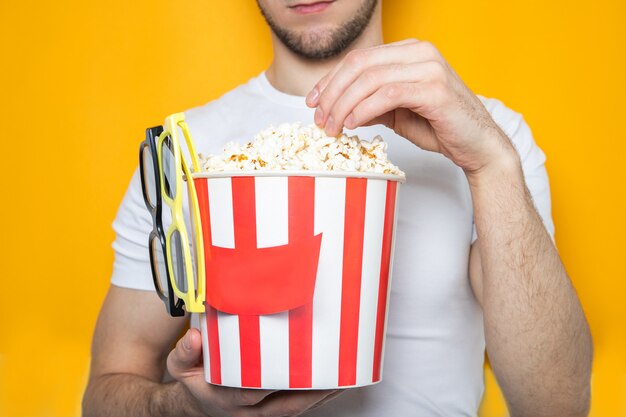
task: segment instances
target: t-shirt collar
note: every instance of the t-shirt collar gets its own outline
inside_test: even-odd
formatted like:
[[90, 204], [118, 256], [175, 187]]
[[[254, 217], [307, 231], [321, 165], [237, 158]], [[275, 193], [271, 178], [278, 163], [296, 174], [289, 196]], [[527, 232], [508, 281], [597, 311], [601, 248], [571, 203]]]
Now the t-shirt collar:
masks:
[[309, 109], [305, 102], [305, 97], [303, 96], [290, 95], [282, 92], [273, 87], [268, 80], [264, 71], [257, 78], [257, 85], [262, 95], [263, 95], [268, 99], [278, 104], [295, 108], [304, 109]]

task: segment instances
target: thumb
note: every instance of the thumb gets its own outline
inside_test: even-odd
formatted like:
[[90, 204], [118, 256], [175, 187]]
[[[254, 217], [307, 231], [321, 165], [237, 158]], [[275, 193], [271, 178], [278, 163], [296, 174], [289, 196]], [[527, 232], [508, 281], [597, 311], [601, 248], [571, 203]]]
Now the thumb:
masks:
[[354, 129], [358, 127], [365, 126], [370, 126], [380, 124], [385, 126], [393, 130], [395, 121], [394, 112], [390, 111], [376, 117], [370, 120], [364, 121], [356, 125], [353, 120], [346, 120], [346, 128], [350, 129]]
[[183, 338], [178, 341], [175, 348], [169, 354], [167, 360], [167, 367], [169, 372], [174, 378], [179, 379], [194, 375], [203, 373], [202, 360], [202, 348], [201, 335], [198, 329], [191, 328], [186, 333]]

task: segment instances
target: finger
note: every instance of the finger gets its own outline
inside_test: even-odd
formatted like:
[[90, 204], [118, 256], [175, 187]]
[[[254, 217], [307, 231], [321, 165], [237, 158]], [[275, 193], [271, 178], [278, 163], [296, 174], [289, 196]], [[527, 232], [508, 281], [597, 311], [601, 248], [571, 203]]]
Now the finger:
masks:
[[[401, 45], [412, 43], [416, 43], [420, 41], [419, 40], [414, 38], [406, 38], [408, 39], [398, 40], [400, 41], [391, 42], [385, 45]], [[384, 45], [379, 45], [379, 47], [383, 47]]]
[[377, 117], [392, 110], [402, 108], [409, 109], [413, 112], [431, 121], [436, 120], [441, 110], [445, 108], [450, 96], [449, 92], [443, 84], [438, 82], [428, 82], [418, 83], [413, 82], [409, 83], [400, 83], [386, 84], [356, 106], [346, 120], [352, 126], [360, 126]]
[[348, 128], [357, 127], [348, 122], [344, 123], [346, 118], [359, 103], [383, 86], [388, 84], [432, 81], [439, 77], [446, 76], [442, 65], [435, 60], [422, 63], [398, 64], [383, 65], [370, 68], [361, 73], [337, 100], [329, 112], [325, 128], [326, 133], [330, 136], [334, 136], [340, 133], [344, 126]]
[[228, 408], [243, 407], [249, 407], [254, 406], [262, 402], [270, 395], [278, 391], [277, 390], [257, 389], [252, 389], [238, 388], [219, 386], [214, 386], [216, 389], [216, 397], [219, 397], [222, 404], [227, 404]]
[[337, 397], [341, 395], [347, 391], [346, 389], [342, 389], [334, 392], [328, 395], [324, 398], [316, 403], [311, 407], [308, 409], [310, 410], [318, 408], [322, 406]]
[[325, 127], [329, 109], [333, 107], [336, 100], [343, 94], [345, 90], [365, 69], [377, 66], [393, 64], [404, 64], [442, 60], [441, 56], [434, 46], [427, 42], [416, 42], [379, 48], [356, 50], [350, 52], [342, 61], [339, 67], [321, 81], [322, 84], [313, 89], [317, 92], [316, 103], [316, 123], [321, 127]]
[[362, 49], [351, 50], [333, 69], [320, 80], [307, 96], [306, 103], [311, 107], [319, 106], [321, 95], [327, 88], [329, 84], [336, 76], [342, 72], [350, 71], [354, 71], [362, 66], [367, 64], [368, 60], [372, 60], [374, 65], [377, 63], [380, 65], [382, 59], [389, 59], [397, 54], [397, 49], [402, 47], [404, 44], [399, 45], [386, 45], [377, 47]]
[[384, 125], [395, 131], [398, 135], [408, 139], [422, 149], [435, 152], [440, 152], [439, 142], [435, 132], [429, 121], [408, 109], [404, 108], [399, 108], [372, 119], [369, 121], [361, 124], [360, 126], [369, 126], [379, 124]]
[[395, 122], [394, 111], [390, 111], [385, 113], [355, 127], [369, 126], [378, 125], [378, 124], [383, 125], [391, 129], [394, 129]]
[[[318, 102], [319, 94], [320, 91], [324, 90], [330, 78], [341, 68], [343, 61], [340, 61], [332, 70], [319, 80], [312, 90], [308, 93], [305, 100], [306, 104], [310, 107], [316, 107]], [[379, 45], [369, 48], [370, 49], [378, 49], [387, 47], [400, 46], [408, 44], [413, 44], [419, 42], [418, 40], [411, 38], [385, 44]]]
[[318, 402], [322, 401], [330, 395], [334, 394], [337, 390], [311, 390], [309, 391], [280, 391], [268, 397], [262, 402], [255, 406], [240, 410], [242, 416], [256, 416], [261, 415], [270, 417], [297, 416], [315, 406]]
[[434, 59], [429, 49], [424, 47], [419, 42], [390, 46], [384, 48], [355, 50], [346, 55], [338, 67], [321, 81], [321, 85], [315, 90], [318, 94], [316, 99], [317, 105], [315, 117], [315, 123], [324, 128], [328, 117], [328, 112], [333, 106], [338, 97], [342, 95], [347, 87], [366, 69], [377, 66], [393, 64], [407, 64], [413, 62], [420, 62], [427, 59]]
[[167, 367], [169, 372], [174, 378], [178, 379], [197, 374], [199, 368], [202, 369], [201, 362], [202, 364], [202, 345], [200, 332], [196, 328], [191, 328], [186, 333], [183, 338], [178, 341], [175, 347], [168, 356], [167, 361]]
[[[306, 101], [310, 108], [317, 106], [317, 98], [319, 98], [319, 92], [323, 91], [332, 77], [340, 70], [348, 58], [349, 52], [334, 68], [319, 81], [307, 96]], [[403, 39], [403, 40], [375, 46], [355, 51], [371, 51], [383, 49], [388, 49], [405, 45], [414, 45], [420, 42], [416, 39]]]
[[248, 389], [229, 387], [210, 384], [204, 380], [204, 375], [198, 375], [195, 377], [182, 380], [183, 383], [196, 399], [210, 409], [219, 410], [208, 414], [213, 415], [223, 415], [223, 411], [233, 414], [234, 411], [254, 407], [277, 390], [253, 389]]

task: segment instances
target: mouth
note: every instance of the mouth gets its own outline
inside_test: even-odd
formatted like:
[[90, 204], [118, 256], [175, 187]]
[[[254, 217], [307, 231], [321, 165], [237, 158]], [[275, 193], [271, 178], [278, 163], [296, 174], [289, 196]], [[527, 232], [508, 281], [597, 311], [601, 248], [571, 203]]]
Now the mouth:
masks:
[[303, 2], [288, 7], [297, 14], [306, 15], [311, 14], [320, 13], [327, 9], [335, 0], [329, 0], [327, 1], [316, 1], [309, 3], [305, 3]]

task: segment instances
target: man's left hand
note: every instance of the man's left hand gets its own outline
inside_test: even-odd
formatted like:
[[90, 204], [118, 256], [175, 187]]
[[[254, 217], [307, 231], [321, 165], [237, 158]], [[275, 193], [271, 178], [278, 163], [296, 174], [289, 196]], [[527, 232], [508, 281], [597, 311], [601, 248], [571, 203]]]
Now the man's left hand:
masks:
[[324, 129], [328, 135], [338, 135], [344, 127], [351, 129], [374, 124], [383, 124], [423, 149], [442, 153], [469, 174], [477, 173], [502, 160], [503, 157], [514, 155], [514, 150], [508, 138], [496, 124], [482, 103], [467, 87], [432, 44], [415, 40], [406, 40], [395, 43], [352, 51], [311, 90], [306, 99], [308, 107], [316, 107], [315, 123]]

